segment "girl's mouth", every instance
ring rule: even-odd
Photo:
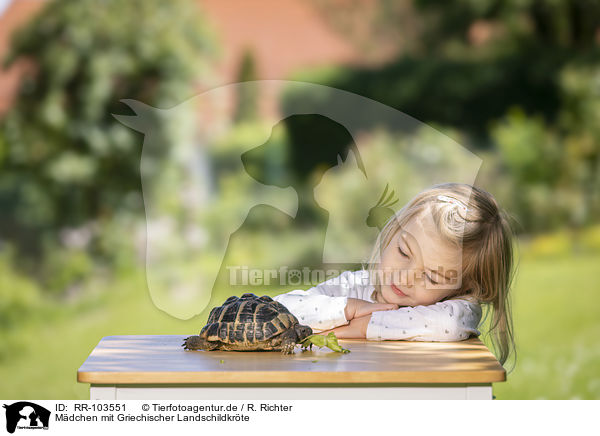
[[[397,295],[405,297],[408,296],[404,293],[398,288],[393,284],[391,284],[391,288]]]

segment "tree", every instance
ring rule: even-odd
[[[375,0],[368,7],[379,7],[380,26],[401,29],[401,38],[415,39],[403,44],[403,51],[393,60],[383,66],[346,68],[342,72],[315,80],[321,84],[363,95],[395,108],[427,123],[461,129],[466,146],[476,152],[494,152],[509,171],[510,180],[516,190],[505,201],[526,225],[524,231],[548,230],[566,224],[578,227],[597,221],[600,216],[600,156],[598,120],[598,72],[600,68],[600,51],[598,41],[600,30],[600,0],[486,0],[476,1],[412,0],[411,7],[391,8],[389,0]],[[337,0],[312,0],[322,5],[319,9],[330,22],[335,22]],[[292,105],[311,96],[289,94],[286,104]],[[402,24],[408,15],[416,22],[407,31]],[[357,18],[362,12],[354,8],[349,14]]]
[[[236,111],[234,117],[235,121],[251,121],[256,119],[258,107],[258,87],[242,86],[238,90]],[[237,82],[253,81],[257,79],[256,67],[255,62],[255,58],[251,50],[247,49],[244,53],[240,65],[239,71],[237,75]]]
[[[24,60],[32,66],[21,82],[15,104],[1,124],[4,150],[0,149],[0,201],[3,238],[17,239],[32,252],[39,252],[41,236],[55,237],[62,226],[79,226],[97,218],[109,218],[119,209],[127,206],[127,199],[140,195],[140,160],[142,139],[137,133],[120,124],[111,114],[122,112],[121,98],[135,99],[156,107],[170,107],[193,94],[194,82],[207,72],[208,61],[215,51],[215,42],[193,0],[130,0],[125,2],[117,0],[51,0],[34,19],[18,31],[3,66],[7,67]],[[165,149],[171,139],[165,134]]]

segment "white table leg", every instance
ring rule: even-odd
[[[217,387],[197,386],[134,385],[112,386],[91,386],[90,393],[90,399],[111,399],[115,400],[136,399],[154,399],[177,400],[199,399],[212,400],[310,400],[315,399],[332,400],[355,399],[367,400],[396,399],[464,399],[471,400],[492,399],[492,384],[469,385],[463,384],[453,385],[411,385],[380,387],[330,387],[298,387],[294,386],[278,387],[259,387],[221,386]]]
[[[117,390],[116,386],[100,386],[90,385],[90,400],[115,400],[117,395],[116,390]]]
[[[486,385],[466,386],[466,399],[473,400],[491,400],[493,397],[491,383],[490,385]]]

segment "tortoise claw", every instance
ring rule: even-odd
[[[286,355],[291,354],[292,354],[295,346],[295,343],[287,343],[282,346],[282,354]]]

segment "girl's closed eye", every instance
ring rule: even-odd
[[[434,285],[438,285],[440,283],[435,281],[434,281],[429,275],[425,274],[426,278]],[[400,247],[401,246],[398,246],[398,250],[401,255],[406,258],[410,257],[405,253],[403,251]]]
[[[428,279],[432,284],[437,285],[440,283],[435,281],[432,278],[427,275],[426,275]]]

